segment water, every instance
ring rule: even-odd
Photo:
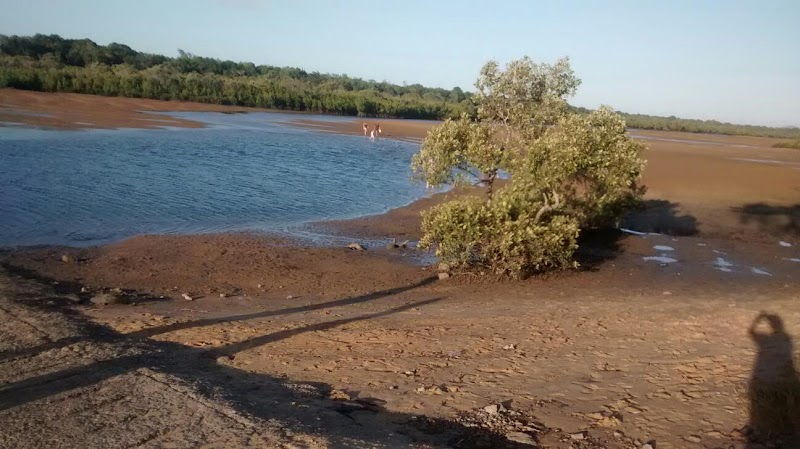
[[[138,234],[183,234],[236,231],[281,231],[315,221],[375,214],[406,204],[426,194],[424,187],[410,180],[410,158],[419,145],[386,139],[371,142],[361,136],[336,135],[295,128],[284,124],[298,115],[261,113],[241,114],[201,113],[171,114],[211,124],[205,129],[53,131],[0,127],[0,247],[57,244],[84,246],[116,241]]]

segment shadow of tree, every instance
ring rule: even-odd
[[[647,200],[642,203],[640,208],[631,212],[621,220],[621,227],[645,233],[649,232],[677,236],[690,236],[698,233],[697,219],[690,215],[680,215],[679,210],[679,204],[663,200]],[[616,229],[591,229],[582,231],[578,240],[579,248],[575,256],[583,270],[596,271],[603,263],[616,257],[621,252],[620,240],[624,233]]]
[[[681,214],[679,210],[680,204],[664,200],[648,200],[644,201],[641,208],[630,213],[622,220],[622,227],[633,229],[642,232],[649,232],[677,236],[690,236],[698,233],[698,221],[694,216],[686,214]]]
[[[734,212],[738,213],[742,224],[756,223],[762,232],[770,234],[785,235],[800,235],[800,204],[796,204],[792,206],[775,206],[764,203],[752,203],[737,208],[733,208]]]
[[[0,390],[0,410],[5,410],[72,390],[88,387],[121,374],[147,369],[175,377],[193,385],[205,396],[221,400],[248,415],[280,424],[293,432],[322,437],[333,447],[405,447],[411,441],[469,449],[486,448],[524,448],[532,445],[510,441],[503,435],[489,429],[461,424],[457,421],[389,411],[381,406],[381,401],[363,397],[344,402],[327,399],[332,386],[316,382],[289,382],[268,375],[244,371],[225,364],[239,352],[308,332],[315,332],[359,321],[379,318],[442,301],[440,297],[408,303],[382,311],[315,324],[255,337],[225,347],[208,350],[147,338],[148,334],[133,336],[121,334],[108,327],[95,323],[78,311],[64,304],[42,301],[42,294],[19,295],[13,299],[16,304],[34,310],[57,311],[73,327],[80,329],[82,335],[39,346],[37,350],[55,349],[60,344],[67,347],[76,337],[85,342],[131,348],[109,358],[4,385]],[[408,286],[351,299],[332,302],[336,304],[354,304],[416,287]],[[399,437],[407,442],[398,445]]]
[[[778,447],[793,448],[800,447],[800,374],[797,370],[792,338],[786,331],[782,320],[778,315],[761,312],[754,320],[749,330],[749,334],[757,347],[757,353],[748,389],[750,404],[750,419],[748,427],[748,448],[763,448],[762,443],[778,444]]]

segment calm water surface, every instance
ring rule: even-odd
[[[408,203],[424,195],[425,188],[410,181],[410,158],[419,145],[386,139],[371,142],[361,136],[336,135],[295,128],[284,124],[297,115],[261,113],[240,114],[200,113],[173,114],[210,124],[204,129],[52,131],[0,127],[0,247],[49,244],[88,245],[111,242],[139,234],[202,233],[229,231],[284,231],[315,221],[380,213]],[[334,117],[313,117],[324,120],[342,120]]]

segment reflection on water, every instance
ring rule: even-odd
[[[198,233],[228,231],[277,231],[316,220],[374,214],[409,203],[425,194],[424,187],[411,182],[409,164],[417,145],[382,138],[374,143],[360,136],[330,135],[283,125],[294,115],[262,113],[238,114],[208,113],[170,114],[211,124],[207,129],[48,131],[23,128],[0,128],[0,247],[46,244],[88,245],[112,241],[143,233]]]

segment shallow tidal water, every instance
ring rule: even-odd
[[[204,122],[208,128],[194,129],[53,131],[14,127],[0,128],[0,247],[43,245],[83,246],[113,242],[139,234],[192,234],[216,232],[287,232],[319,220],[348,218],[380,213],[409,203],[427,194],[424,186],[411,181],[410,160],[419,144],[383,139],[372,142],[361,136],[339,135],[298,128],[285,124],[298,115],[267,113],[230,114],[214,113],[180,113],[171,115]],[[341,120],[337,117],[312,117],[316,120]]]

